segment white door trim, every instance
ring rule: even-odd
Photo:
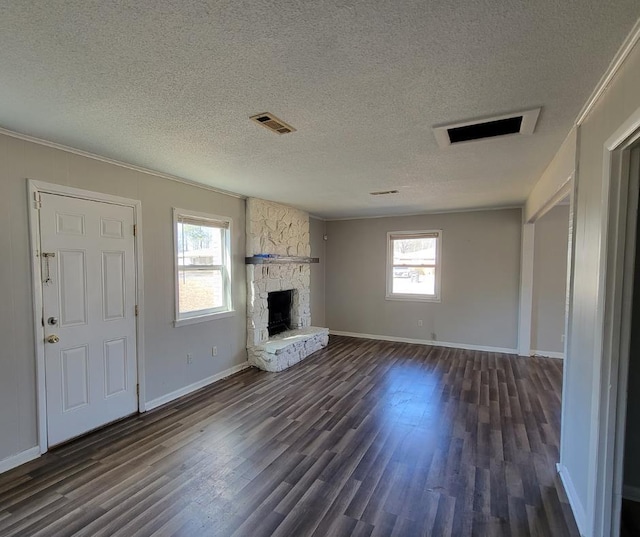
[[[577,199],[577,182],[573,173],[569,211],[569,226],[567,256],[566,293],[566,297],[564,327],[564,347],[563,351],[565,360],[569,361],[571,338],[571,320],[573,316],[573,282],[575,263],[576,203]],[[560,444],[560,462],[562,462],[562,448],[565,444],[565,434],[567,421],[566,410],[566,401],[565,397],[568,392],[566,369],[563,369],[562,384]],[[574,169],[577,169],[580,145],[579,144],[579,136],[577,136],[576,159]]]
[[[567,196],[573,196],[574,178],[575,173],[572,170],[572,172],[563,183],[556,191],[525,223],[534,223],[545,215]]]
[[[39,196],[44,193],[62,195],[86,200],[110,203],[133,208],[134,222],[136,226],[135,249],[136,275],[136,302],[141,313],[136,317],[136,335],[137,371],[139,388],[138,399],[138,408],[140,412],[145,412],[145,389],[144,328],[143,266],[142,243],[142,218],[140,201],[34,180],[27,179],[29,212],[31,269],[32,269],[32,291],[36,364],[38,442],[41,455],[48,450],[47,433],[47,410],[46,405],[44,328],[42,324],[42,316],[43,306],[41,265],[39,255],[40,242],[38,205]]]
[[[530,356],[531,352],[531,335],[533,304],[534,251],[535,237],[535,224],[523,222],[521,237],[521,254],[519,306],[518,329],[518,354],[521,356]]]
[[[567,179],[558,189],[529,220],[524,220],[524,208],[523,212],[523,221],[521,239],[521,256],[518,329],[518,355],[523,356],[529,356],[535,353],[531,346],[533,303],[534,254],[535,248],[535,225],[538,220],[547,213],[566,197],[570,196],[570,204],[573,204],[574,174],[573,171]],[[565,326],[569,316],[565,315]],[[570,263],[566,271],[570,273]],[[570,247],[567,254],[571,255]],[[567,287],[567,298],[569,291],[569,287]],[[569,232],[573,232],[571,226]],[[565,335],[568,333],[565,328]],[[571,245],[571,236],[569,240]],[[566,355],[566,346],[564,356]]]
[[[629,338],[631,327],[631,289],[633,285],[636,238],[635,229],[639,186],[637,177],[629,177],[630,147],[640,139],[640,107],[604,144],[602,193],[603,207],[601,226],[600,260],[598,280],[598,303],[594,346],[593,401],[591,416],[594,425],[590,443],[590,460],[589,493],[586,512],[592,513],[591,527],[594,535],[601,536],[618,534],[620,521],[626,404],[626,385],[628,376]]]

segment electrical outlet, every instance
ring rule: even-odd
[[[193,358],[191,353],[187,353],[187,363],[190,364],[193,362]]]
[[[213,346],[212,349],[212,356],[215,357],[217,356],[218,351],[217,346]]]
[[[431,335],[431,340],[433,341],[437,341],[437,337],[435,332],[432,332]]]
[[[417,321],[417,326],[419,327],[423,327],[423,320],[421,319]]]

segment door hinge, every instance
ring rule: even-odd
[[[139,314],[139,306],[137,305],[136,304],[134,309],[135,313],[136,318]]]
[[[34,208],[38,210],[42,208],[42,205],[41,196],[39,192],[34,192]]]
[[[135,223],[133,226],[133,235],[134,237],[137,236],[137,226]]]
[[[136,393],[138,397],[140,394],[140,387],[139,382],[136,386]]]

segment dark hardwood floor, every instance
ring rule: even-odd
[[[283,536],[287,537],[326,536],[578,536],[577,529],[554,468],[558,455],[562,362],[554,359],[522,358],[508,355],[331,336],[329,346],[297,366],[277,374],[250,369],[157,410],[125,420],[63,446],[30,463],[0,476],[0,536]]]

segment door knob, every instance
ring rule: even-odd
[[[54,344],[59,342],[60,340],[60,338],[56,335],[51,335],[46,338],[46,339],[48,343]]]

